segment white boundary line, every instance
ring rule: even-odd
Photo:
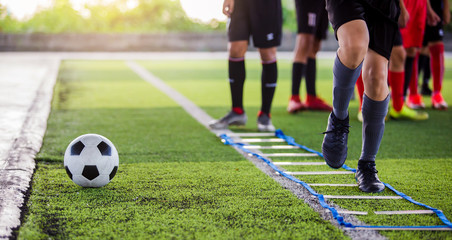
[[[156,77],[140,65],[133,61],[127,61],[126,64],[136,73],[143,79],[147,81],[153,85],[172,99],[177,103],[184,108],[185,111],[189,114],[195,119],[207,128],[208,128],[208,123],[214,119],[207,114],[201,109],[197,106],[191,101],[177,91],[172,88]],[[231,131],[225,130],[220,132],[228,133]]]

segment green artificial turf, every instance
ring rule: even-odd
[[[218,138],[193,119],[171,100],[148,83],[142,80],[121,61],[64,61],[61,66],[52,104],[52,110],[42,148],[37,157],[37,168],[33,178],[23,223],[17,233],[19,239],[341,239],[346,238],[339,229],[324,220],[306,204],[262,172],[232,148],[221,144]],[[101,188],[82,188],[72,182],[67,176],[63,166],[63,153],[71,140],[84,133],[97,133],[109,138],[118,149],[120,161],[118,172],[112,182]],[[179,77],[185,76],[182,66]]]
[[[387,120],[385,133],[377,159],[380,179],[416,200],[442,210],[448,218],[452,220],[452,206],[450,202],[452,198],[452,156],[451,152],[452,132],[452,111],[439,111],[431,109],[430,97],[424,97],[430,117],[428,121],[415,122]],[[223,116],[230,108],[230,96],[227,75],[226,61],[144,61],[140,63],[177,90],[203,108],[207,113],[216,118]],[[316,150],[320,150],[328,115],[324,112],[303,112],[290,116],[286,111],[290,90],[290,82],[291,62],[286,60],[278,61],[279,79],[272,110],[273,123],[298,142]],[[404,200],[381,200],[377,202],[370,200],[334,200],[334,202],[347,209],[372,212],[367,216],[359,216],[358,218],[372,225],[443,225],[434,215],[377,216],[371,211],[423,209]],[[258,60],[246,60],[247,78],[245,83],[244,104],[249,120],[245,128],[231,128],[236,131],[256,131],[256,114],[260,106],[260,65]],[[355,100],[350,103],[351,131],[349,138],[349,154],[346,164],[356,168],[361,149],[361,124],[356,117],[359,102]],[[331,103],[332,67],[332,60],[320,60],[318,65],[317,94]],[[383,234],[393,239],[441,239],[452,238],[452,232],[408,231],[382,231]],[[353,175],[299,176],[302,181],[313,183],[355,183]],[[452,103],[452,83],[452,60],[446,60],[445,75],[442,92],[446,101]],[[322,194],[335,195],[368,195],[355,188],[340,188],[316,187],[315,190]],[[306,171],[333,170],[325,166],[303,167],[284,166],[288,171],[302,170]],[[183,79],[173,70],[174,66],[183,69]],[[381,195],[396,195],[387,188]],[[304,99],[306,87],[302,81],[302,96]],[[287,158],[273,158],[274,161],[287,161]],[[300,161],[307,161],[305,157]]]
[[[219,139],[194,120],[169,98],[133,73],[122,61],[65,61],[61,66],[43,147],[37,158],[38,165],[33,181],[24,222],[18,233],[19,239],[109,239],[163,239],[334,239],[345,238],[340,230],[322,219],[303,202],[260,171],[230,147],[222,145]],[[377,161],[380,178],[416,200],[442,210],[452,220],[452,174],[451,133],[452,111],[437,111],[427,108],[431,118],[425,122],[388,121]],[[167,60],[163,61],[137,61],[206,111],[212,117],[219,118],[229,111],[230,101],[226,60]],[[70,141],[78,136],[90,132],[101,134],[110,139],[119,151],[120,163],[117,175],[107,186],[97,189],[84,189],[71,182],[63,168],[63,154]],[[286,111],[290,90],[291,61],[280,59],[278,85],[272,109],[273,123],[298,142],[316,150],[320,150],[328,115],[324,112],[303,112],[290,116]],[[258,60],[247,60],[247,80],[245,84],[244,102],[249,121],[245,128],[231,128],[235,131],[256,132],[256,115],[260,105],[260,65]],[[402,200],[334,200],[333,202],[348,210],[367,211],[422,209]],[[379,216],[372,214],[357,217],[369,224],[382,225],[439,225],[437,218],[430,216]],[[358,102],[353,100],[350,105],[351,127],[347,165],[356,167],[361,148],[361,125],[356,118]],[[332,60],[318,60],[317,93],[331,103]],[[451,232],[381,231],[391,239],[443,239],[452,238]],[[301,180],[310,183],[354,183],[353,175],[299,176]],[[356,188],[313,187],[319,194],[365,195]],[[452,66],[447,60],[443,94],[447,102],[452,102]],[[284,166],[287,170],[306,171],[333,170],[325,166],[303,167]],[[308,158],[274,158],[275,161],[312,161]],[[388,189],[379,195],[394,195]],[[305,86],[303,80],[301,96],[305,97]],[[430,98],[425,98],[426,105],[430,108]]]

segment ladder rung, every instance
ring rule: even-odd
[[[402,197],[398,196],[356,196],[338,195],[323,195],[324,198],[331,199],[403,199]],[[313,195],[311,195],[314,197],[317,197]]]
[[[350,174],[354,174],[353,172],[345,171],[324,171],[314,172],[304,171],[302,172],[285,172],[286,174],[293,175],[335,175]]]
[[[351,230],[400,230],[411,231],[417,230],[434,231],[452,231],[452,228],[444,227],[400,227],[394,226],[396,227],[360,227],[350,228],[346,228],[344,229]]]
[[[384,215],[390,215],[407,214],[433,214],[435,213],[431,210],[401,210],[399,211],[375,211],[375,214]]]
[[[324,162],[273,162],[273,164],[281,166],[293,165],[294,166],[303,166],[320,165],[326,165],[326,163]]]
[[[312,153],[269,153],[267,154],[261,154],[262,156],[267,157],[315,157],[319,155]]]
[[[275,136],[275,133],[268,132],[266,133],[259,133],[255,132],[257,133],[237,133],[227,134],[228,136],[233,137],[268,137]]]
[[[314,183],[312,184],[307,184],[310,186],[324,186],[339,187],[355,187],[359,185],[355,184],[318,184]]]
[[[256,138],[250,138],[246,139],[242,139],[239,141],[244,142],[250,143],[255,142],[284,142],[284,140],[279,138],[262,138],[264,139]]]
[[[242,147],[246,149],[299,149],[298,147],[289,145],[277,145],[269,146],[251,145],[246,145]]]
[[[336,211],[340,214],[344,214],[359,215],[368,215],[368,212],[358,211],[341,210],[340,210],[338,210]],[[330,212],[330,210],[326,209],[327,212]]]

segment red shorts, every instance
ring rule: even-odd
[[[403,41],[403,45],[405,48],[416,47],[422,47],[423,38],[424,34],[427,14],[427,0],[403,0],[410,16],[406,27],[400,29]]]

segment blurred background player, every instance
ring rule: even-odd
[[[429,116],[426,112],[414,110],[406,106],[404,102],[405,100],[404,93],[405,79],[406,71],[405,73],[406,61],[406,51],[404,47],[400,31],[398,29],[391,54],[389,63],[388,82],[391,88],[391,93],[392,105],[389,110],[389,116],[394,119],[417,120],[427,120]],[[404,28],[409,21],[410,17],[410,14],[405,6],[403,1],[399,1],[401,12],[398,23],[400,28]],[[360,95],[360,107],[361,109],[363,88],[362,78],[360,77],[357,82],[358,95]],[[358,118],[361,122],[362,120],[361,110],[358,114]]]
[[[245,54],[248,47],[250,36],[252,36],[254,46],[258,48],[262,63],[261,86],[262,100],[261,108],[258,114],[257,125],[259,131],[275,131],[271,118],[270,111],[277,80],[276,47],[280,45],[282,33],[282,9],[280,0],[224,0],[223,7],[223,13],[229,17],[228,35],[229,41],[228,47],[229,55],[229,66],[228,64],[230,86],[232,101],[232,110],[222,118],[209,124],[212,129],[224,129],[231,125],[246,125],[247,117],[243,107],[243,88],[246,75],[245,66]]]
[[[322,150],[326,163],[333,168],[340,168],[344,163],[347,157],[347,145],[349,129],[349,118],[348,107],[354,92],[354,86],[362,70],[364,84],[363,107],[362,150],[355,177],[360,190],[366,192],[382,192],[386,186],[378,179],[375,160],[382,139],[385,125],[385,118],[388,110],[389,98],[389,91],[387,81],[388,63],[398,26],[399,5],[397,0],[366,1],[354,0],[325,0],[329,19],[333,26],[339,45],[333,67],[333,110],[330,114],[322,145]]]
[[[420,90],[421,95],[426,96],[431,96],[432,92],[431,87],[430,89],[429,82],[431,77],[430,60],[430,52],[427,45],[426,39],[426,35],[424,33],[424,37],[423,46],[419,51],[418,66],[418,74],[419,78],[422,74],[422,82]]]
[[[418,92],[417,86],[418,78],[417,62],[418,58],[418,51],[422,46],[426,20],[429,25],[437,25],[440,20],[439,16],[431,8],[429,0],[404,0],[405,6],[409,14],[409,19],[405,27],[400,28],[404,47],[406,51],[405,70],[405,78],[404,93],[406,97],[406,105],[412,109],[423,109],[425,106],[422,97]],[[409,95],[408,92],[408,87],[409,89]]]
[[[298,34],[297,34],[292,71],[292,83],[291,96],[287,110],[290,114],[298,111],[307,109],[312,110],[332,111],[332,107],[316,95],[316,55],[321,46],[321,40],[326,39],[328,27],[328,16],[325,7],[325,0],[309,1],[311,0],[295,0],[297,19]],[[302,102],[300,96],[300,87],[303,76],[306,80],[306,87],[307,95],[305,104]]]
[[[424,69],[431,69],[433,80],[433,91],[431,96],[432,106],[435,109],[445,110],[449,107],[443,98],[441,93],[444,74],[444,47],[443,38],[444,34],[443,30],[443,26],[448,24],[450,21],[450,14],[448,0],[430,0],[430,4],[433,11],[439,16],[440,20],[436,25],[431,26],[426,23],[423,45],[428,47],[426,51],[431,55],[429,59],[427,54],[426,58],[422,58],[423,65],[419,64]],[[429,71],[424,71],[423,81],[421,91],[421,93],[425,92],[428,93],[428,85]],[[419,57],[419,62],[421,63],[421,54]]]

